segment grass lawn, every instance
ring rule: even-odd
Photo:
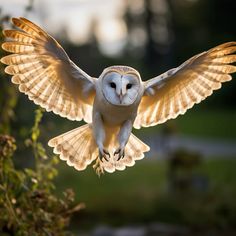
[[[185,200],[181,197],[177,203],[175,201],[175,196],[168,192],[167,176],[168,164],[166,161],[152,161],[144,160],[136,163],[135,167],[129,168],[122,172],[117,172],[113,174],[106,174],[98,178],[91,168],[83,172],[78,172],[62,163],[59,165],[59,174],[56,181],[57,189],[59,194],[66,188],[73,188],[76,194],[76,200],[86,204],[86,208],[82,214],[85,214],[90,224],[96,224],[99,222],[121,223],[151,221],[156,219],[168,220],[178,223],[182,222],[179,211],[174,210],[187,202],[184,201],[197,201],[192,210],[194,213],[198,205],[205,207],[202,198],[197,195],[193,199],[193,196],[185,196]],[[206,160],[197,168],[197,172],[202,174],[207,177],[209,185],[207,191],[212,193],[210,196],[214,196],[210,203],[210,212],[204,213],[206,221],[213,216],[207,216],[213,212],[216,206],[227,199],[227,204],[231,204],[231,200],[236,196],[236,174],[235,170],[236,164],[236,159]],[[184,219],[188,219],[191,212],[187,206],[186,210],[187,214]],[[201,214],[198,209],[196,214]],[[212,218],[215,220],[215,216]]]
[[[60,165],[59,175],[57,179],[58,187],[57,187],[59,191],[69,187],[73,188],[76,193],[77,200],[85,202],[88,210],[98,211],[109,210],[109,208],[127,208],[136,208],[138,202],[149,202],[154,200],[165,180],[166,167],[166,163],[162,162],[140,161],[132,168],[128,168],[123,172],[118,171],[112,174],[108,174],[103,175],[99,178],[91,167],[81,173],[71,168],[67,167],[64,163]]]

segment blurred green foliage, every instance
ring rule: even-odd
[[[35,164],[34,168],[15,169],[13,158],[16,147],[15,139],[11,136],[5,135],[0,135],[0,235],[13,235],[26,236],[30,235],[35,236],[54,235],[58,236],[71,235],[66,229],[73,213],[79,210],[83,207],[83,204],[76,205],[74,202],[74,192],[70,189],[63,191],[62,190],[63,196],[59,197],[54,194],[55,186],[52,181],[57,174],[56,166],[59,160],[54,156],[49,159],[43,146],[38,140],[40,132],[39,129],[39,124],[43,114],[41,109],[37,109],[35,117],[35,122],[31,132],[31,138],[26,140],[26,144],[32,148]]]

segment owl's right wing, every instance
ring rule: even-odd
[[[64,50],[54,38],[49,35],[38,26],[24,18],[13,18],[12,22],[19,30],[4,30],[3,34],[11,40],[2,44],[3,49],[14,54],[9,55],[1,58],[1,62],[8,65],[5,69],[6,73],[13,75],[12,82],[19,85],[19,90],[24,93],[37,104],[49,111],[53,111],[54,113],[72,120],[81,120],[83,119],[87,122],[91,122],[93,101],[95,94],[95,78],[91,77],[73,63],[69,58]]]
[[[183,114],[195,104],[199,103],[212,94],[214,90],[221,88],[221,84],[232,79],[230,74],[236,72],[236,66],[229,64],[236,63],[236,42],[230,42],[218,46],[207,51],[199,54],[191,58],[178,67],[170,70],[163,74],[154,78],[144,82],[145,91],[140,104],[135,122],[133,127],[138,128],[152,126],[162,123],[170,119],[175,119],[178,115]]]

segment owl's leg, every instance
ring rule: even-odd
[[[102,162],[102,158],[103,158],[107,161],[109,161],[109,159],[107,159],[110,158],[110,154],[107,150],[103,149],[100,149],[99,147],[99,158]],[[108,156],[108,158],[106,157]]]
[[[118,159],[116,160],[119,160],[125,156],[125,147],[129,139],[132,129],[133,124],[131,120],[126,120],[121,127],[118,135],[119,147],[114,153],[114,155],[118,155]]]
[[[107,161],[109,161],[110,155],[108,151],[104,149],[104,147],[105,133],[103,122],[101,116],[102,115],[98,112],[97,111],[94,115],[93,120],[93,131],[94,135],[99,151],[99,158],[102,162],[102,158],[103,158]]]

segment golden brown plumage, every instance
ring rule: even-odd
[[[146,90],[151,89],[152,96],[144,96],[139,106],[137,117],[133,127],[138,128],[152,126],[162,123],[170,119],[176,118],[179,114],[183,114],[195,104],[199,103],[212,94],[214,90],[221,88],[222,83],[231,80],[232,78],[230,74],[236,72],[236,67],[228,64],[236,62],[236,54],[232,54],[236,52],[236,42],[229,42],[216,47],[208,51],[199,54],[191,58],[178,67],[170,70],[163,74],[145,82],[145,86]]]
[[[4,30],[3,32],[4,36],[13,40],[2,44],[2,48],[6,51],[14,53],[1,59],[1,62],[8,65],[5,70],[6,73],[13,75],[12,82],[19,85],[19,90],[24,93],[37,104],[49,111],[53,111],[54,113],[72,120],[79,120],[83,119],[88,122],[92,121],[91,113],[94,93],[89,96],[83,96],[83,85],[93,79],[75,65],[69,58],[61,46],[50,36],[36,25],[24,18],[12,18],[13,24],[25,32],[22,32],[18,30]]]

